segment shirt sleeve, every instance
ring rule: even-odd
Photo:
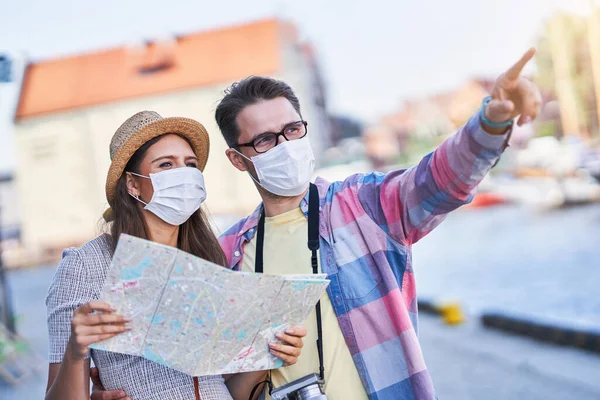
[[[49,363],[61,363],[71,334],[71,323],[74,311],[80,306],[94,300],[94,295],[89,282],[88,272],[77,249],[68,249],[63,252],[63,257],[51,282],[46,300],[47,312],[47,322],[49,338]]]
[[[374,173],[362,176],[357,192],[359,200],[366,213],[378,223],[395,240],[401,243],[411,244],[418,241],[443,221],[448,213],[471,201],[476,191],[477,186],[497,161],[506,146],[510,131],[503,135],[491,135],[484,131],[481,124],[478,112],[458,132],[447,139],[433,152],[424,157],[418,165],[409,169],[392,171],[386,174]]]

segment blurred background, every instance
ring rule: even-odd
[[[600,391],[600,71],[600,0],[537,0],[315,1],[270,0],[206,2],[141,0],[89,2],[19,0],[3,2],[0,14],[0,238],[0,397],[10,399],[42,398],[46,383],[47,339],[44,298],[63,248],[80,245],[101,232],[101,216],[106,206],[104,184],[109,163],[108,144],[113,133],[124,120],[139,110],[154,110],[165,116],[186,116],[203,122],[211,136],[211,155],[205,174],[208,191],[207,205],[217,234],[254,209],[259,200],[251,180],[231,167],[224,154],[226,147],[214,121],[214,110],[228,84],[250,75],[268,75],[288,81],[300,99],[318,164],[316,174],[333,181],[357,172],[385,171],[414,165],[470,118],[493,87],[494,80],[532,45],[539,51],[524,73],[541,87],[545,105],[534,124],[515,128],[508,150],[482,185],[473,202],[451,215],[441,226],[415,246],[414,261],[422,309],[420,338],[440,399],[600,399]]]

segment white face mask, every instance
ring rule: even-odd
[[[181,167],[162,171],[158,173],[152,174],[148,177],[131,172],[134,175],[149,179],[151,179],[154,193],[150,202],[146,203],[137,197],[130,194],[133,197],[145,205],[144,209],[151,212],[169,224],[179,226],[189,219],[191,215],[199,209],[206,197],[203,174],[199,169],[190,167]]]
[[[278,145],[266,152],[249,158],[239,152],[238,153],[253,163],[257,174],[258,179],[257,183],[266,190],[276,195],[288,197],[296,196],[301,194],[308,188],[314,169],[315,161],[311,146],[308,137],[284,142]]]

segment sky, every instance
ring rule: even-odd
[[[469,77],[495,77],[514,62],[535,42],[545,18],[557,9],[582,13],[589,9],[590,0],[369,0],[252,0],[223,1],[177,0],[104,0],[100,2],[57,0],[5,0],[0,15],[0,53],[23,54],[31,61],[49,59],[152,39],[184,34],[275,16],[295,22],[303,39],[309,41],[315,47],[327,87],[329,109],[334,113],[347,115],[368,123],[399,107],[403,99],[451,89]],[[13,141],[7,110],[12,110],[13,89],[4,84],[0,89],[0,171],[14,168]]]

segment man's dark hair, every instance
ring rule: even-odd
[[[282,81],[265,77],[251,76],[233,84],[225,91],[225,95],[218,105],[215,114],[216,121],[223,136],[226,142],[229,147],[235,147],[238,143],[240,133],[237,121],[238,114],[247,106],[266,100],[271,100],[280,97],[286,98],[292,105],[299,115],[301,115],[299,101],[292,89],[289,85]]]

